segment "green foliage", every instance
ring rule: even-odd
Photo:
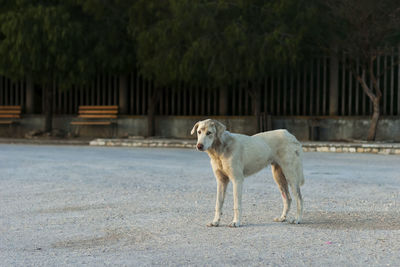
[[[14,1],[0,0],[0,74],[17,79],[29,75],[38,83],[47,83],[55,78],[64,85],[87,80],[94,74],[99,72],[118,73],[128,73],[137,68],[145,77],[163,85],[183,80],[189,83],[223,85],[236,81],[258,80],[281,68],[293,66],[302,59],[310,46],[309,40],[317,28],[314,24],[317,11],[314,1],[282,0],[255,0],[251,1],[239,0],[137,0],[133,1],[125,0],[18,0]]]
[[[388,53],[394,47],[400,45],[400,5],[398,0],[327,0],[322,2],[322,6],[326,11],[326,16],[321,18],[321,25],[326,25],[326,30],[323,34],[315,36],[320,38],[320,42],[321,46],[332,52],[345,54],[346,58],[343,62],[344,66],[350,69],[352,73],[356,78],[365,93],[371,101],[373,106],[373,115],[371,119],[371,124],[368,132],[367,141],[375,140],[380,113],[380,104],[383,94],[381,88],[381,84],[384,86],[379,80],[379,76],[400,63],[391,61],[388,66],[384,66],[381,74],[376,73],[377,58]]]
[[[97,72],[106,72],[115,74],[122,73],[129,73],[135,68],[136,64],[134,41],[128,33],[129,9],[133,2],[129,0],[111,0],[107,1],[99,0],[75,0],[77,4],[81,6],[86,19],[85,24],[89,30],[86,38],[90,40],[93,63],[97,68]]]
[[[179,80],[196,83],[202,82],[220,85],[239,80],[247,81],[261,79],[274,70],[297,63],[301,58],[305,47],[306,36],[311,34],[309,30],[316,11],[311,1],[282,0],[278,1],[211,0],[205,1],[172,0],[164,1],[149,0],[139,0],[131,9],[130,32],[136,39],[139,68],[145,76],[152,78],[163,85]]]
[[[362,64],[369,65],[371,58],[385,53],[387,48],[391,48],[400,44],[400,4],[398,0],[327,0],[321,2],[321,9],[324,15],[320,17],[320,23],[325,31],[314,37],[319,38],[321,46],[328,50],[334,47],[345,53],[354,60],[360,60]]]
[[[8,6],[0,14],[0,30],[2,37],[0,44],[0,73],[10,78],[21,79],[29,75],[36,82],[42,84],[50,84],[54,81],[59,81],[61,86],[67,86],[71,84],[88,78],[95,68],[91,66],[88,54],[90,44],[85,43],[85,37],[87,33],[84,26],[82,13],[79,7],[68,1],[43,0],[39,1],[19,0]]]

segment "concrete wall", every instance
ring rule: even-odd
[[[273,117],[273,128],[275,129],[284,128],[289,130],[301,140],[310,140],[310,125],[315,125],[317,129],[319,137],[318,140],[329,141],[366,140],[368,130],[370,125],[370,121],[369,117],[318,117],[312,120],[306,117]],[[400,116],[395,117],[383,117],[379,120],[376,141],[391,141],[400,142]]]
[[[356,139],[357,140],[365,140],[369,126],[369,118],[365,117],[317,117],[311,120],[310,117],[272,117],[272,129],[279,129],[283,128],[287,129],[291,132],[300,140],[310,140],[311,134],[310,129],[310,125],[314,125],[314,135],[318,140],[336,141]],[[147,116],[121,116],[118,120],[118,126],[115,128],[104,126],[87,126],[81,127],[71,126],[70,123],[74,118],[74,116],[54,116],[54,128],[60,130],[73,136],[77,134],[82,137],[108,137],[115,136],[119,137],[136,136],[146,136],[147,130]],[[189,134],[195,122],[208,118],[200,116],[156,116],[156,135],[160,137],[181,138],[194,138]],[[44,116],[38,115],[25,115],[18,125],[8,126],[0,125],[0,136],[5,137],[24,137],[26,133],[36,130],[44,129]],[[220,116],[216,117],[212,117],[224,123],[229,131],[251,135],[256,133],[256,118],[253,116]],[[400,142],[400,117],[388,117],[382,118],[379,122],[377,136],[377,140]]]
[[[222,123],[226,125],[227,129],[232,132],[237,132],[246,134],[251,135],[255,133],[256,123],[256,118],[253,116],[223,116],[213,117],[191,116],[161,116],[156,118],[156,134],[160,136],[170,137],[185,138],[191,138],[190,132],[197,121],[202,120],[209,118],[213,118],[218,120]]]
[[[194,125],[197,121],[205,119],[210,117],[192,116],[156,116],[155,127],[156,136],[172,138],[192,138],[190,132]],[[147,136],[147,116],[123,116],[118,119],[118,137],[135,136]],[[255,117],[251,116],[238,117],[230,116],[223,117],[222,115],[218,117],[211,117],[219,120],[226,125],[228,129],[234,132],[239,132],[247,134],[255,134],[256,122]],[[95,131],[103,137],[108,133],[102,133],[98,126],[96,127],[85,127],[87,131],[80,130],[80,136],[88,136],[93,135]]]

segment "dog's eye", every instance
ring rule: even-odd
[[[199,129],[198,134],[201,134],[201,131]]]
[[[211,133],[209,130],[206,134],[206,135],[210,135]]]

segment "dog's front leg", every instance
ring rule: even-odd
[[[217,186],[216,204],[215,211],[215,215],[213,221],[206,225],[210,227],[214,226],[218,226],[220,221],[220,218],[222,214],[222,209],[225,197],[227,186],[229,182],[228,178],[218,174],[216,174]]]
[[[229,224],[229,227],[239,227],[240,225],[242,207],[241,209],[242,201],[242,197],[243,181],[243,177],[236,177],[236,178],[232,180],[233,186],[234,207],[234,217],[233,221]]]

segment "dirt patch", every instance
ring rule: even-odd
[[[323,229],[335,229],[342,230],[340,229],[359,230],[400,230],[400,212],[365,212],[361,211],[353,212],[338,212],[316,211],[304,212],[304,220],[302,226]]]
[[[52,208],[47,209],[43,209],[36,211],[39,213],[45,213],[43,214],[50,213],[59,213],[76,212],[92,210],[97,210],[113,208],[113,206],[111,205],[106,205],[103,204],[99,205],[93,205],[73,206],[67,206]]]
[[[110,229],[106,230],[104,235],[100,236],[87,237],[81,238],[76,238],[62,241],[52,244],[52,247],[55,248],[85,249],[106,246],[111,246],[114,244],[125,246],[133,245],[147,241],[153,238],[153,234],[143,229],[139,228],[120,228],[118,229]]]

